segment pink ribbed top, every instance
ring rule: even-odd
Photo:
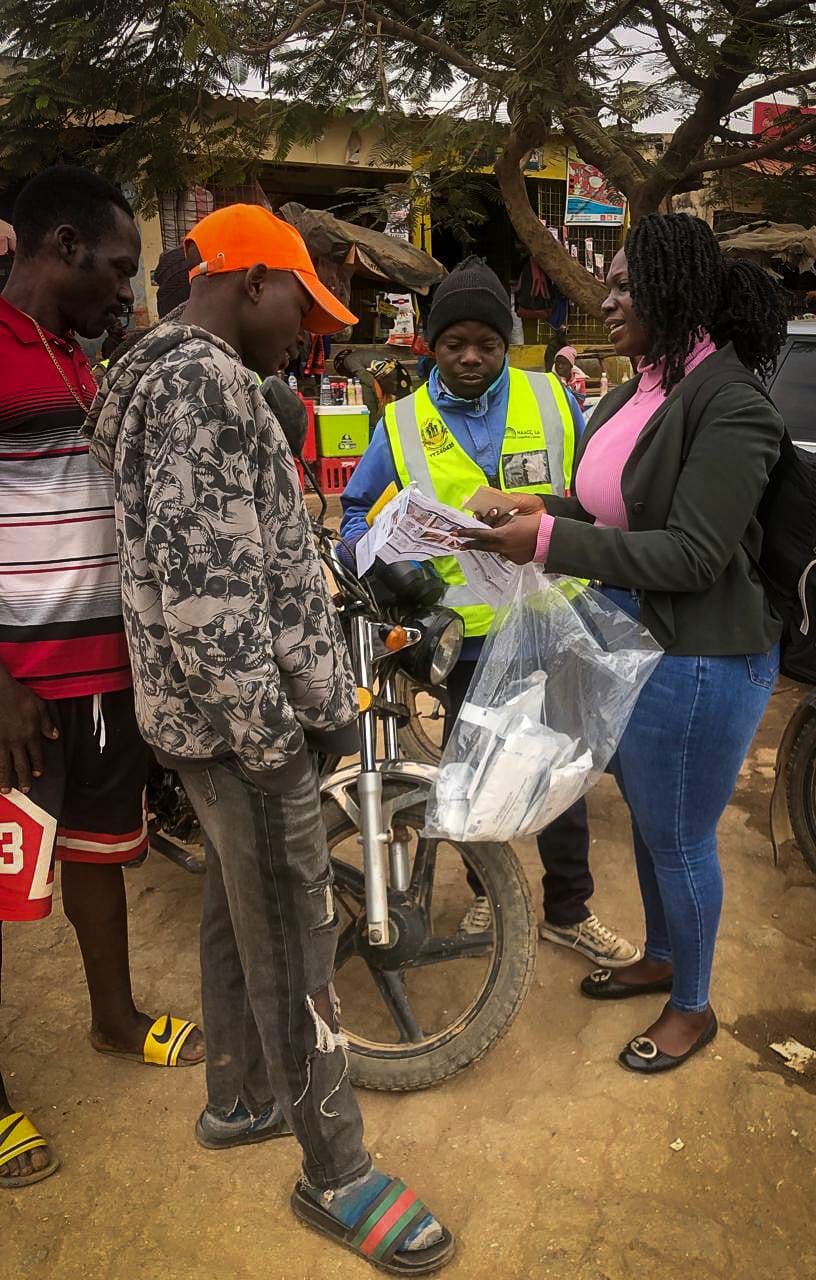
[[[576,477],[576,496],[585,510],[595,517],[595,525],[629,529],[621,486],[623,469],[643,429],[666,398],[661,382],[663,370],[662,363],[652,366],[638,366],[641,376],[638,388],[626,404],[593,434],[583,454]],[[536,562],[545,564],[556,516],[542,515],[535,556]],[[717,349],[706,333],[696,343],[686,362],[686,375]]]

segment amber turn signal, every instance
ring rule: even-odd
[[[366,688],[358,686],[357,691],[359,708],[360,712],[365,712],[369,710],[373,701],[373,696],[370,690]]]
[[[385,638],[384,643],[386,648],[392,652],[397,652],[403,648],[408,644],[409,637],[404,627],[400,625],[396,625],[390,629]]]

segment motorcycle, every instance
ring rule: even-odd
[[[424,566],[391,566],[373,581],[358,579],[339,555],[340,539],[326,524],[327,502],[310,476],[322,508],[312,525],[320,554],[335,591],[335,603],[348,645],[360,698],[359,758],[349,763],[324,758],[321,762],[322,810],[332,862],[335,900],[340,919],[335,980],[348,1041],[351,1078],[359,1086],[392,1091],[420,1089],[447,1079],[478,1060],[509,1029],[532,983],[537,946],[535,913],[526,876],[510,844],[474,844],[434,839],[423,835],[425,807],[436,770],[432,762],[407,756],[400,739],[412,723],[412,709],[400,696],[413,688],[437,697],[462,648],[462,624],[457,615],[437,605],[442,583]],[[194,817],[177,778],[165,772],[151,787],[151,846],[190,872],[203,872]],[[481,933],[464,932],[459,925],[473,901],[474,883],[487,900],[492,923]],[[429,735],[429,751],[440,751]]]
[[[536,920],[526,876],[509,844],[470,844],[423,836],[425,806],[436,771],[432,764],[403,757],[398,730],[410,721],[409,707],[397,700],[396,683],[399,676],[433,689],[441,685],[459,656],[463,628],[458,616],[432,602],[428,587],[434,576],[422,567],[394,566],[375,583],[358,580],[338,556],[336,535],[320,520],[315,529],[324,562],[337,588],[336,605],[347,637],[361,700],[359,761],[339,767],[324,766],[322,781],[323,812],[334,873],[334,892],[341,914],[335,978],[348,1037],[352,1078],[362,1086],[393,1091],[422,1088],[452,1076],[480,1058],[510,1027],[532,982],[536,951]],[[458,926],[474,897],[468,875],[488,900],[492,924],[483,933],[465,933]],[[414,612],[405,616],[409,596]]]

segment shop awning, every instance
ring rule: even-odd
[[[277,215],[297,227],[303,236],[313,258],[328,258],[353,266],[354,270],[377,280],[424,295],[446,275],[446,269],[427,253],[404,240],[341,220],[325,210],[311,210],[295,202],[290,202],[277,209]]]
[[[723,253],[729,256],[747,258],[769,268],[772,263],[780,263],[790,270],[803,274],[812,271],[816,262],[816,226],[809,229],[797,224],[780,224],[767,221],[758,221],[721,234],[718,238]]]

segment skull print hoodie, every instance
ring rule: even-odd
[[[202,764],[232,755],[266,789],[283,790],[306,767],[308,746],[352,750],[358,703],[349,658],[315,545],[289,447],[253,376],[226,343],[202,329],[167,321],[134,345],[107,371],[86,425],[97,461],[113,475],[124,616],[134,678],[137,717],[144,737],[167,765]]]

